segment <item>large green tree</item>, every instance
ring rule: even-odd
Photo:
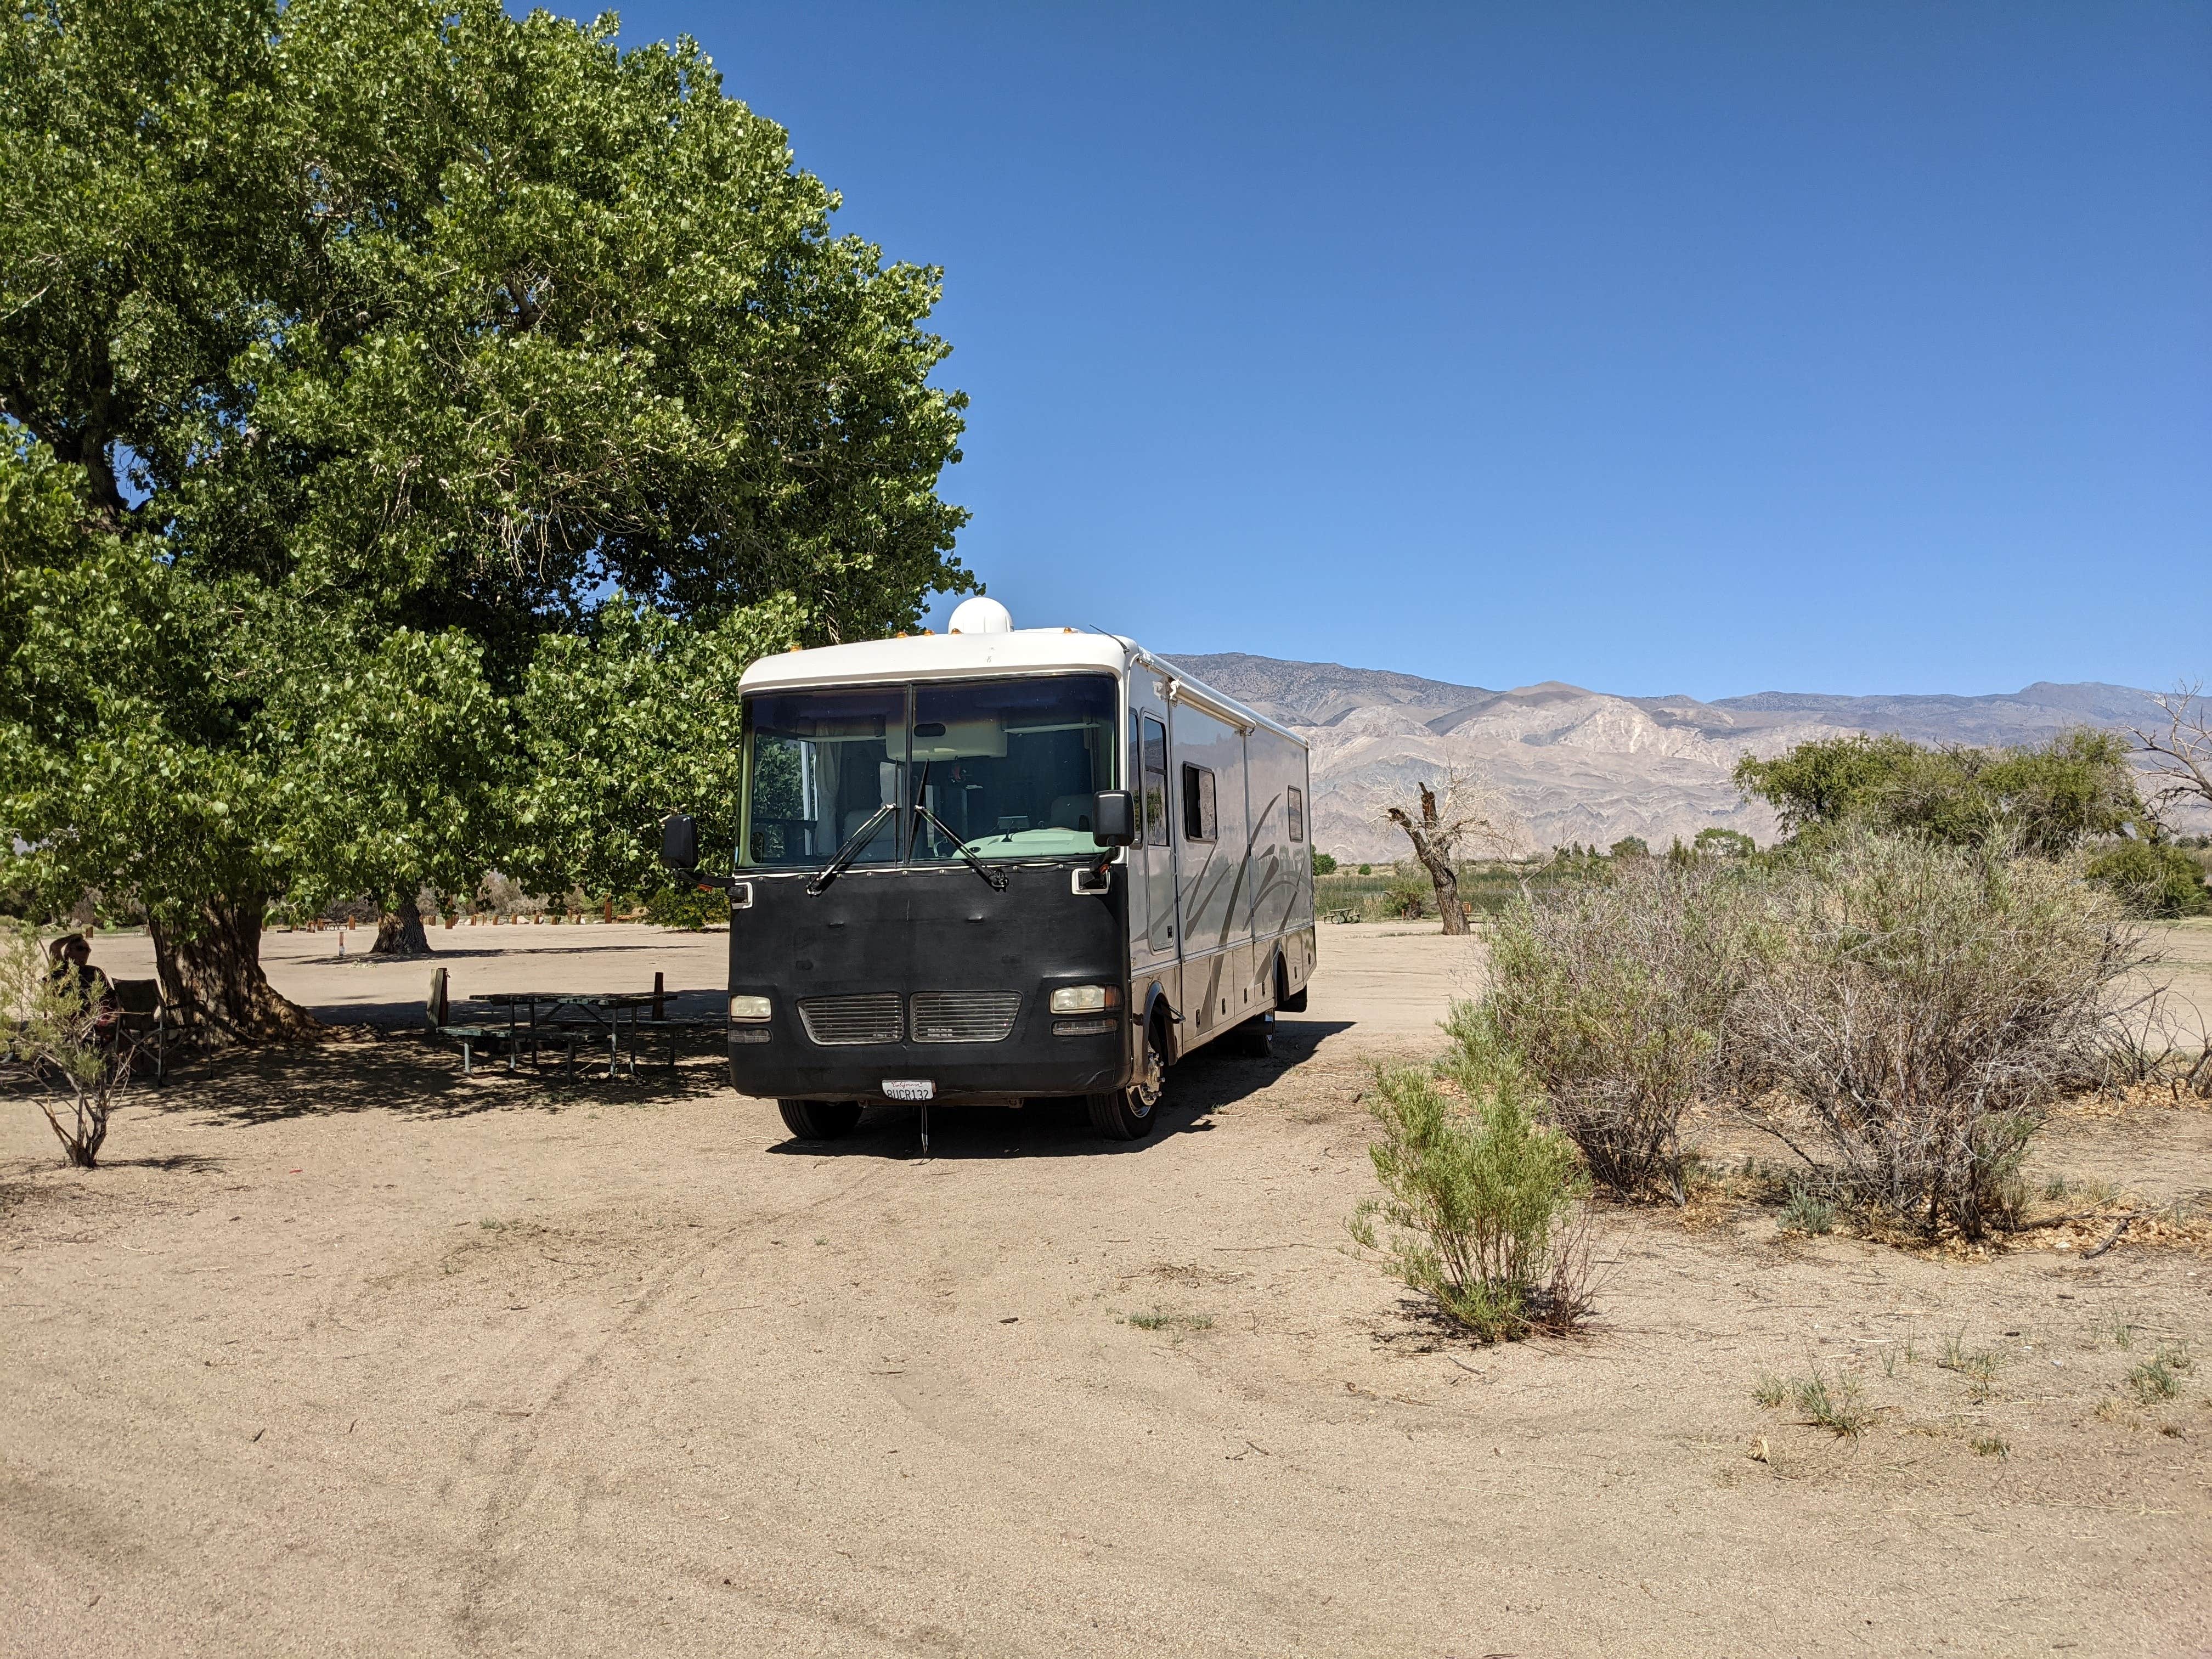
[[[923,328],[940,278],[830,228],[836,197],[793,162],[782,131],[731,98],[692,43],[619,51],[613,23],[382,0],[49,0],[9,15],[0,69],[12,116],[0,145],[0,411],[9,429],[4,483],[44,528],[6,572],[5,824],[38,887],[58,902],[94,887],[155,917],[164,976],[243,1035],[295,1026],[253,958],[262,908],[275,895],[370,891],[395,904],[508,856],[603,885],[629,865],[599,856],[627,837],[550,822],[583,797],[525,775],[526,756],[548,757],[546,677],[641,637],[635,604],[728,650],[746,638],[859,638],[915,623],[927,593],[974,586],[950,550],[964,514],[937,495],[941,469],[957,458],[963,398],[929,383],[947,348]],[[181,775],[222,835],[177,834]],[[73,638],[66,617],[82,607],[109,619]]]
[[[1735,781],[1746,795],[1764,798],[1778,810],[1785,831],[1819,842],[1851,823],[1917,835],[1942,843],[1967,846],[2002,839],[2031,854],[2054,857],[2096,838],[2150,827],[2124,740],[2118,734],[2083,728],[2059,733],[2042,744],[2004,748],[1927,747],[1893,735],[1859,735],[1807,742],[1770,759],[1746,756],[1735,769]]]

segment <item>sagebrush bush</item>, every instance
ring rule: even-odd
[[[1475,1052],[1463,1045],[1446,1067],[1449,1091],[1435,1073],[1407,1066],[1381,1073],[1370,1108],[1382,1134],[1370,1152],[1383,1195],[1362,1203],[1349,1227],[1362,1245],[1385,1252],[1397,1277],[1485,1340],[1518,1340],[1534,1330],[1569,1328],[1589,1311],[1588,1257],[1582,1223],[1582,1200],[1588,1184],[1573,1147],[1540,1120],[1540,1093],[1516,1060],[1496,1047]]]
[[[1681,1120],[1694,1100],[1710,1092],[1723,1050],[1727,1018],[1756,945],[1759,873],[1709,860],[1678,861],[1620,860],[1601,877],[1534,893],[1504,909],[1492,931],[1490,993],[1480,1012],[1457,1009],[1447,1030],[1463,1045],[1481,1020],[1515,1051],[1548,1097],[1552,1118],[1580,1147],[1595,1177],[1624,1194],[1684,1199]]]
[[[1788,866],[1766,889],[1759,939],[1728,1011],[1718,1066],[1754,1118],[1787,1137],[1791,1107],[1802,1109],[1841,1168],[1831,1174],[1861,1200],[1931,1233],[1947,1221],[1974,1237],[1999,1210],[2046,1107],[2099,1081],[2114,1005],[2147,957],[2118,902],[2062,863],[1858,831]]]
[[[2212,896],[2198,863],[2185,850],[2171,845],[2130,840],[2095,855],[2087,863],[2087,878],[2111,890],[2137,915],[2165,919],[2182,918],[2212,912]]]

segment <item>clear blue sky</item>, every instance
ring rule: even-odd
[[[938,326],[957,349],[939,377],[974,398],[965,457],[945,488],[975,514],[960,552],[1024,624],[1095,623],[1170,651],[1237,650],[1392,668],[1497,687],[1555,678],[1625,692],[2007,690],[2039,678],[2155,684],[2212,672],[2212,4],[1267,5],[736,4],[695,0],[628,9],[626,41],[694,33],[739,97],[790,129],[799,161],[845,195],[840,226],[947,272]]]

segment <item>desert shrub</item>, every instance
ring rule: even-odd
[[[0,924],[0,996],[8,1027],[0,1036],[0,1068],[24,1081],[60,1143],[68,1164],[88,1170],[96,1166],[113,1109],[128,1087],[130,1055],[127,1038],[103,1021],[100,1000],[72,979],[57,980],[51,975],[51,960],[34,926],[23,923]]]
[[[1802,1185],[1793,1188],[1781,1207],[1780,1222],[1784,1230],[1810,1235],[1825,1235],[1832,1231],[1837,1218],[1836,1206],[1817,1192]]]
[[[711,926],[726,926],[729,921],[728,895],[721,890],[703,890],[689,885],[667,887],[647,896],[644,907],[646,919],[653,924],[686,931],[702,932]]]
[[[2089,879],[2113,893],[2136,915],[2166,920],[2212,912],[2212,893],[2196,860],[2176,846],[2130,840],[2091,858],[2085,871]]]
[[[2097,1083],[2106,1033],[2122,987],[2146,960],[2140,937],[2113,899],[2058,863],[1853,830],[1821,852],[1796,860],[1767,889],[1763,938],[1726,1018],[1724,1069],[1756,1120],[1788,1138],[1776,1091],[1807,1113],[1841,1168],[1832,1173],[1863,1201],[1932,1233],[1947,1220],[1973,1237],[1998,1207],[2048,1104]]]
[[[1435,890],[1431,878],[1416,866],[1401,865],[1394,871],[1379,900],[1385,916],[1392,918],[1419,919],[1435,903]]]
[[[1494,1033],[1518,1054],[1548,1097],[1553,1119],[1581,1148],[1595,1178],[1626,1194],[1684,1198],[1681,1121],[1693,1101],[1711,1089],[1729,1009],[1754,943],[1758,888],[1754,876],[1717,860],[1618,860],[1606,879],[1571,883],[1532,894],[1503,911],[1492,936],[1491,991],[1481,1010],[1456,1009],[1447,1028],[1462,1048]]]
[[[1349,1225],[1360,1244],[1385,1252],[1395,1276],[1485,1340],[1517,1340],[1536,1330],[1569,1328],[1589,1311],[1588,1263],[1580,1205],[1587,1184],[1573,1147],[1540,1121],[1540,1091],[1512,1057],[1494,1047],[1480,1054],[1462,1050],[1447,1068],[1457,1092],[1449,1092],[1434,1073],[1408,1066],[1379,1073],[1370,1109],[1382,1133],[1370,1152],[1382,1195],[1362,1203]]]

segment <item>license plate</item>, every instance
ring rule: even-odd
[[[933,1099],[934,1095],[933,1081],[927,1079],[884,1079],[881,1085],[884,1096],[891,1100],[921,1102]]]

